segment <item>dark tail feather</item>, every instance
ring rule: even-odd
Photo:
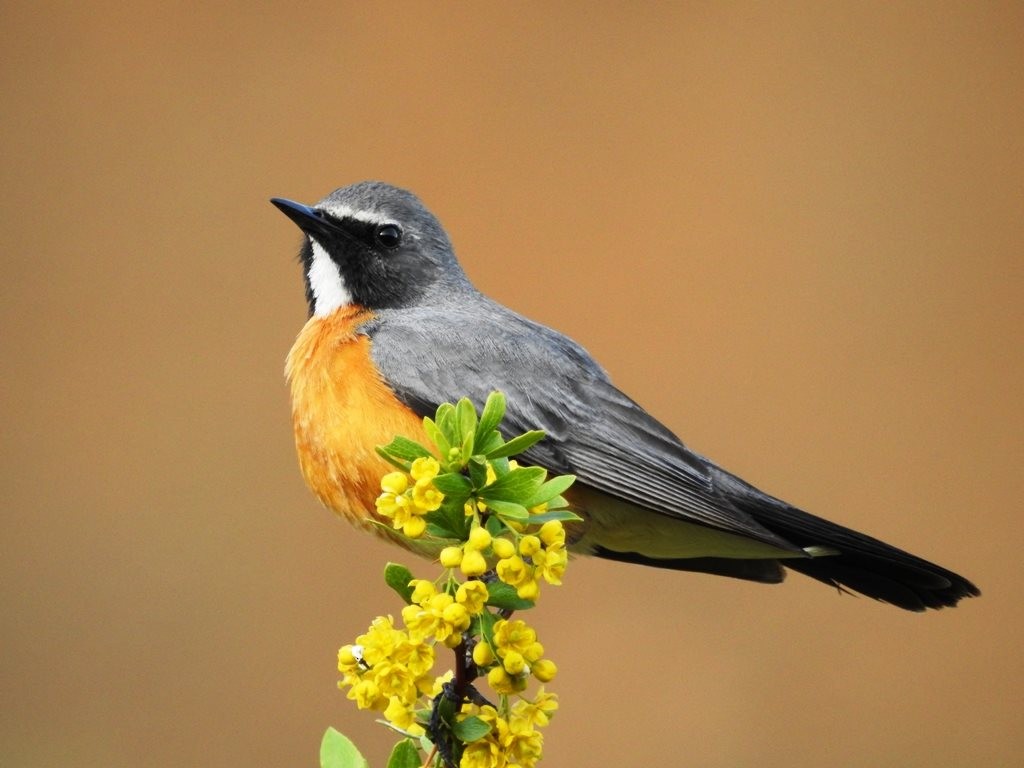
[[[962,576],[868,536],[788,506],[751,508],[745,503],[742,507],[764,526],[800,547],[824,546],[838,550],[839,554],[808,558],[787,559],[782,562],[787,567],[828,584],[848,589],[907,610],[916,611],[955,606],[960,599],[980,595],[980,589]]]
[[[801,548],[819,546],[836,550],[839,554],[781,560],[784,566],[836,587],[848,589],[907,610],[916,611],[954,606],[963,598],[980,595],[980,590],[967,579],[953,572],[866,535],[802,511],[760,491],[739,478],[710,464],[711,471],[719,488],[727,493],[731,502],[769,530]]]

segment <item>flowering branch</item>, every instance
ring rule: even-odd
[[[432,448],[400,436],[377,450],[396,470],[384,475],[375,508],[410,549],[432,555],[444,570],[435,580],[416,579],[407,567],[391,563],[385,568],[385,580],[405,602],[398,626],[392,616],[377,616],[366,633],[338,651],[339,686],[359,708],[382,712],[385,724],[402,735],[387,768],[490,768],[533,767],[542,754],[543,732],[558,706],[556,696],[543,687],[553,679],[558,668],[546,655],[534,629],[513,613],[533,608],[543,583],[560,585],[568,560],[563,522],[578,519],[562,495],[575,480],[571,475],[548,478],[544,468],[518,465],[512,458],[545,437],[535,430],[504,441],[498,429],[505,412],[505,396],[493,391],[479,416],[469,399],[438,407],[435,417],[423,421]],[[352,744],[331,728],[320,750],[323,768],[361,768],[367,764]],[[444,647],[454,650],[454,669],[439,675],[435,671],[436,651]],[[484,691],[476,686],[481,678],[487,682]],[[540,685],[528,693],[532,680]]]

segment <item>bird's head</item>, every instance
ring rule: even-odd
[[[278,197],[270,200],[304,232],[305,238],[300,253],[311,315],[326,316],[343,306],[357,305],[370,309],[412,307],[426,300],[437,300],[445,294],[468,286],[468,282],[454,255],[449,239],[439,222],[412,193],[380,182],[361,182],[334,191],[311,207]]]

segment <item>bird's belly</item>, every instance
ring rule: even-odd
[[[301,332],[288,356],[286,374],[291,390],[294,435],[301,472],[308,486],[323,504],[359,527],[387,535],[391,525],[375,525],[373,521],[381,522],[373,503],[380,492],[380,479],[392,468],[375,451],[375,446],[388,444],[395,435],[402,435],[421,442],[426,441],[421,418],[399,401],[392,390],[381,378],[370,355],[371,339],[356,332],[359,325],[371,317],[367,311],[354,307],[345,307],[328,316],[311,318]]]
[[[787,551],[750,538],[654,512],[585,487],[575,487],[569,492],[573,506],[585,519],[581,533],[571,547],[581,553],[591,553],[598,547],[621,553],[636,553],[652,559],[727,558],[750,559],[771,559],[801,556],[801,552]]]

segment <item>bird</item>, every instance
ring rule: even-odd
[[[508,401],[503,431],[543,430],[547,436],[520,456],[521,462],[578,478],[566,496],[581,521],[567,525],[569,551],[632,564],[719,575],[763,583],[780,583],[791,569],[845,592],[857,593],[912,612],[949,607],[981,591],[958,574],[867,535],[803,511],[760,490],[689,448],[669,429],[613,384],[608,374],[581,345],[553,329],[522,316],[481,293],[468,278],[441,223],[412,192],[378,181],[364,181],[337,189],[312,206],[277,197],[270,201],[303,232],[299,254],[309,315],[286,359],[285,373],[290,391],[294,435],[301,473],[312,492],[324,505],[360,528],[391,537],[413,550],[420,546],[395,534],[374,509],[382,475],[392,469],[375,451],[398,434],[427,444],[422,421],[442,404],[467,396],[479,409],[493,389],[502,391]]]

